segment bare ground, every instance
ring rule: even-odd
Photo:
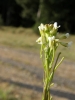
[[[6,89],[10,89],[8,88],[12,87],[14,95],[17,96],[15,97],[20,99],[18,100],[41,100],[42,95],[43,81],[42,83],[43,70],[41,62],[39,55],[40,54],[34,53],[35,52],[19,49],[6,47],[4,46],[0,46],[0,88]],[[51,94],[52,94],[54,99],[52,100],[75,100],[75,63],[70,61],[64,61],[61,65],[57,70],[55,74],[54,80],[53,80],[55,84],[51,89]]]

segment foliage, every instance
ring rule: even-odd
[[[3,25],[3,20],[1,14],[0,17],[0,25]]]
[[[75,31],[74,25],[75,27],[74,23],[75,25],[75,19],[74,8],[75,10],[74,0],[70,1],[66,0],[67,1],[63,0],[58,1],[54,0],[46,0],[48,1],[44,0],[40,0],[40,2],[41,2],[39,7],[40,11],[40,14],[39,19],[37,16],[37,22],[35,22],[40,24],[41,23],[45,23],[43,24],[48,23],[52,23],[56,21],[57,21],[59,25],[60,23],[62,27],[61,27],[59,31],[65,32],[66,31],[71,32],[69,33],[74,33]],[[34,29],[37,31],[37,28]],[[37,27],[38,24],[37,24],[36,24]]]
[[[0,16],[1,14],[0,23],[1,21],[3,25],[12,26],[17,26],[30,27],[34,26],[35,31],[37,32],[37,26],[41,23],[52,23],[56,21],[59,22],[57,23],[62,25],[62,28],[61,26],[60,31],[65,31],[63,32],[67,31],[73,33],[75,32],[75,27],[74,29],[75,23],[75,12],[74,14],[75,5],[74,0],[58,0],[60,1],[52,0],[8,0],[8,3],[7,0],[1,0],[0,3]]]
[[[4,25],[9,25],[18,26],[22,25],[23,26],[28,27],[32,26],[35,22],[36,14],[38,6],[38,1],[33,0],[29,1],[31,0],[11,0],[13,1],[8,0],[8,3],[6,0],[2,0],[0,6],[1,6],[0,13],[2,16],[4,23]]]

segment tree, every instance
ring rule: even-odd
[[[58,1],[54,0],[1,0],[0,3],[0,16],[1,16],[0,20],[3,20],[0,22],[4,24],[2,25],[17,26],[30,27],[34,26],[34,29],[37,30],[39,29],[37,27],[41,24],[39,23],[44,23],[44,24],[48,23],[52,23],[52,22],[54,23],[55,21],[62,26],[60,29],[60,31],[65,31],[63,32],[67,31],[73,33],[75,32],[75,27],[74,29],[75,23],[75,12],[74,14],[75,5],[74,0],[56,0]]]
[[[36,27],[41,23],[46,23],[44,24],[49,23],[51,23],[56,21],[57,23],[58,21],[58,24],[62,25],[62,28],[60,28],[60,31],[66,32],[67,31],[72,33],[75,32],[75,27],[74,29],[75,23],[75,12],[74,14],[75,5],[74,0],[68,0],[70,1],[66,0],[58,0],[60,1],[52,0],[40,0],[40,3],[38,13],[37,15],[40,15],[38,16],[37,17],[36,25],[34,26]]]
[[[1,0],[0,3],[0,14],[2,17],[4,24],[4,25],[8,25],[6,26],[11,25],[16,26],[20,26],[20,25],[25,27],[29,27],[33,26],[34,22],[35,24],[36,16],[38,8],[39,1],[37,0],[7,0],[9,1],[5,0]]]
[[[36,16],[38,8],[39,0],[16,0],[17,3],[22,7],[21,18],[22,18],[21,22],[22,26],[29,27],[34,25],[35,24]]]
[[[4,22],[4,26],[5,25],[9,26],[7,25],[19,26],[20,24],[20,20],[21,16],[20,18],[20,13],[22,9],[21,8],[15,1],[16,0],[8,0],[8,3],[7,0],[2,0],[1,3],[1,8],[0,12],[2,16]]]

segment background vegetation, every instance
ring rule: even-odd
[[[61,26],[60,31],[65,31],[63,32],[67,31],[73,34],[74,34],[75,30],[74,25],[75,27],[75,14],[74,9],[75,11],[75,5],[74,0],[58,0],[60,1],[52,0],[0,0],[0,25],[9,26],[15,26],[19,27],[17,26],[30,27],[34,27],[35,31],[37,28],[37,27],[41,22],[46,23],[54,23],[52,22],[57,21],[62,27]]]

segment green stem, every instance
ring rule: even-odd
[[[42,100],[50,100],[50,88],[49,90],[50,86],[49,88],[49,83],[46,81],[44,81],[44,85],[43,94]]]
[[[49,56],[49,51],[45,52],[45,64],[44,62],[45,66],[44,77],[44,81],[43,79],[44,83],[43,96],[42,100],[50,100],[50,84],[52,81],[53,77],[53,73],[51,73],[49,69],[50,69],[49,66],[50,64],[52,70],[52,66],[54,59],[55,53],[55,49],[53,47],[53,52],[52,50]],[[51,59],[50,61],[50,57],[51,55]],[[51,77],[49,80],[50,75]]]
[[[51,69],[54,59],[55,53],[55,48],[53,47],[52,57],[51,60],[50,64],[49,69]]]

